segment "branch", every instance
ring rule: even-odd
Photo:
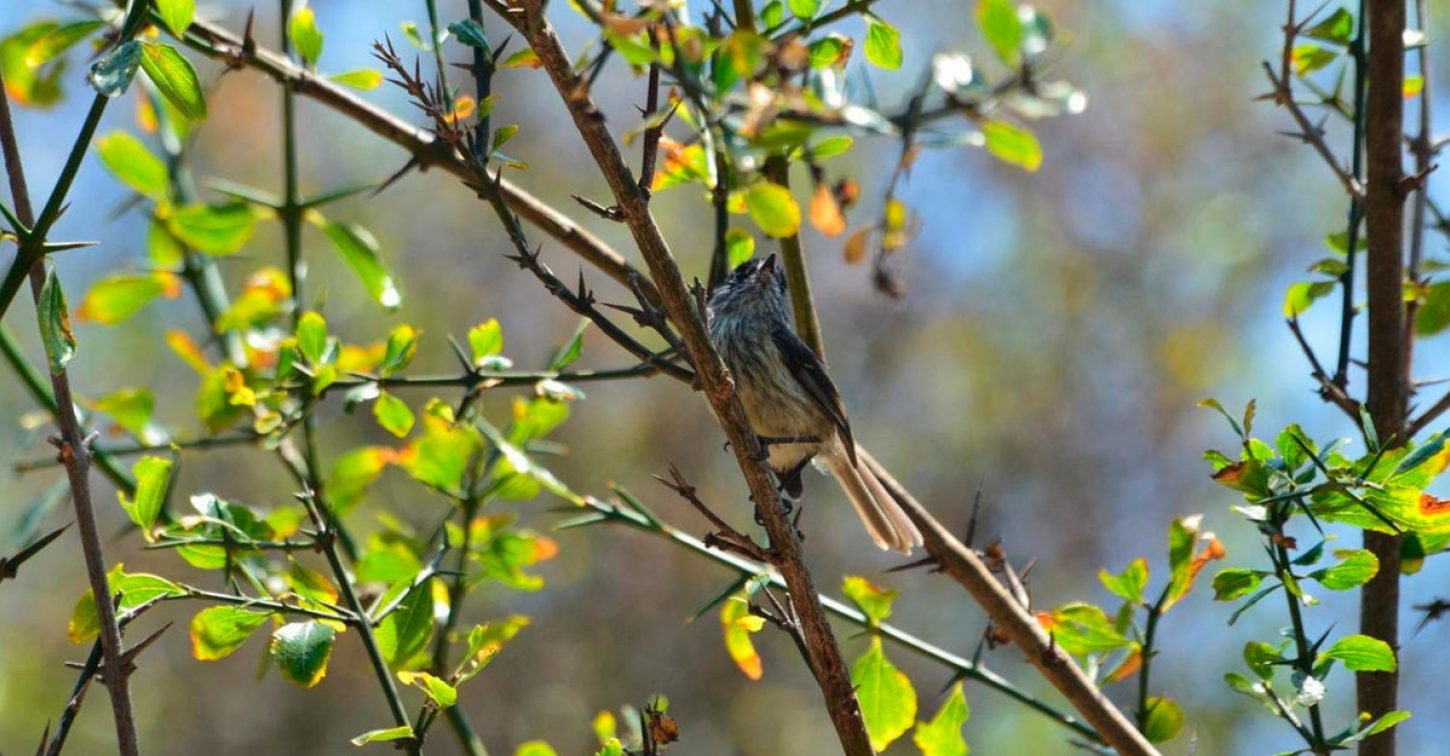
[[[994,622],[1024,653],[1028,661],[1061,692],[1097,731],[1103,741],[1123,756],[1144,756],[1157,753],[1121,712],[1108,700],[1070,656],[1060,648],[1027,611],[991,573],[988,567],[973,551],[962,544],[913,497],[878,461],[862,448],[860,456],[923,533],[925,549],[947,574],[966,589],[988,613]]]
[[[654,280],[664,308],[680,332],[702,389],[727,435],[777,555],[776,564],[784,578],[813,659],[812,665],[843,748],[849,756],[873,753],[849,673],[817,596],[812,577],[801,558],[799,538],[783,511],[763,454],[721,359],[709,341],[700,313],[696,310],[671,251],[648,207],[648,201],[622,156],[591,96],[581,89],[570,58],[537,1],[524,9],[494,0],[487,4],[526,38],[567,107],[575,125],[606,180]]]
[[[183,42],[205,56],[222,60],[231,65],[253,68],[271,77],[281,85],[336,111],[358,124],[409,152],[421,167],[438,167],[465,181],[488,180],[476,174],[469,161],[428,132],[410,124],[360,98],[344,88],[297,66],[275,52],[255,44],[247,46],[228,32],[210,23],[198,20],[190,26]],[[573,219],[508,181],[502,181],[501,191],[509,208],[625,287],[633,267],[606,243],[576,223]],[[646,294],[656,302],[658,295],[650,282],[644,281]]]
[[[89,480],[90,459],[89,440],[82,433],[76,414],[67,372],[64,368],[51,374],[51,387],[57,410],[55,415],[61,434],[57,445],[66,469],[92,595],[96,597],[102,654],[108,674],[106,680],[112,706],[118,751],[124,756],[137,756],[139,748],[121,635],[107,575],[107,568],[92,501]],[[34,300],[38,305],[45,276],[42,250],[50,223],[58,216],[62,202],[90,140],[109,99],[98,94],[71,153],[72,157],[53,191],[42,216],[43,223],[37,224],[32,209],[3,80],[0,76],[0,145],[18,220],[30,229],[13,265],[29,275]],[[126,28],[133,34],[147,0],[137,0],[128,16]],[[4,311],[15,291],[10,292],[0,298],[0,312]],[[28,256],[28,249],[38,252]]]
[[[907,631],[889,623],[872,624],[864,614],[848,604],[823,595],[819,599],[826,611],[868,632],[872,632],[949,670],[956,676],[979,681],[988,687],[1026,705],[1093,742],[1102,742],[1096,731],[1081,721],[1028,694],[998,674],[974,660],[967,659],[938,647]],[[785,589],[786,585],[780,574],[767,566],[718,549],[646,513],[641,504],[621,492],[620,498],[639,510],[633,510],[614,504],[606,504],[591,497],[586,497],[586,505],[606,521],[634,528],[679,545],[731,568],[743,579],[765,574],[769,576],[771,586]],[[568,522],[558,528],[573,527]]]

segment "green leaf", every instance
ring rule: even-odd
[[[406,437],[413,427],[415,420],[413,412],[404,401],[383,390],[379,395],[374,404],[374,414],[380,426],[399,438]]]
[[[378,304],[391,311],[401,305],[401,295],[391,274],[382,262],[377,241],[369,231],[361,226],[321,220],[320,227],[329,238],[338,252],[363,282],[370,295]]]
[[[789,190],[779,185],[767,182],[761,182],[752,186],[746,191],[745,198],[747,209],[752,220],[767,234],[774,237],[787,237],[796,234],[802,221],[800,209]]]
[[[1318,581],[1327,589],[1340,591],[1358,587],[1366,583],[1376,575],[1380,566],[1378,558],[1372,552],[1362,549],[1337,550],[1334,555],[1342,561],[1333,566],[1311,573],[1310,577]]]
[[[1292,60],[1297,76],[1304,77],[1331,64],[1339,57],[1340,53],[1314,44],[1301,44],[1294,47],[1292,51]]]
[[[906,675],[893,666],[885,655],[880,638],[873,636],[868,650],[851,665],[851,680],[856,689],[862,713],[872,745],[878,751],[884,750],[914,725],[917,706],[916,693]]]
[[[860,576],[847,576],[843,582],[843,591],[867,617],[872,624],[880,623],[890,616],[893,602],[901,592],[883,588]]]
[[[471,18],[448,24],[447,28],[462,44],[483,50],[491,55],[492,50],[485,31],[478,22]]]
[[[123,491],[117,491],[121,506],[135,524],[139,526],[145,539],[149,542],[153,540],[154,525],[164,505],[172,483],[173,460],[161,457],[145,456],[133,466],[132,473],[136,481],[135,500],[130,500]]]
[[[76,355],[76,341],[71,329],[69,313],[63,290],[53,268],[48,268],[40,294],[37,310],[40,331],[51,375],[59,375]]]
[[[770,0],[762,9],[760,13],[760,20],[766,28],[772,28],[781,24],[784,19],[784,6],[780,0]]]
[[[132,609],[159,597],[185,595],[184,589],[170,581],[158,576],[144,573],[126,574],[122,565],[118,564],[107,575],[109,588],[113,595],[120,594],[119,609],[124,610]],[[68,637],[71,643],[77,644],[96,638],[100,629],[99,617],[92,592],[87,590],[74,606],[68,625]]]
[[[900,68],[903,58],[899,31],[893,26],[873,14],[865,14],[867,25],[867,33],[865,43],[865,55],[869,62],[883,69],[894,70]]]
[[[140,438],[146,436],[154,407],[154,397],[148,389],[143,388],[122,389],[95,400],[92,404],[93,409],[107,414],[122,428]]]
[[[1131,562],[1119,575],[1112,575],[1104,569],[1099,571],[1099,580],[1109,592],[1137,605],[1143,602],[1143,595],[1149,579],[1149,568],[1145,559],[1140,557]]]
[[[1450,327],[1450,281],[1442,281],[1429,286],[1424,296],[1424,300],[1416,313],[1415,328],[1417,335],[1428,336],[1440,333]]]
[[[127,319],[162,295],[172,299],[180,294],[180,282],[174,274],[167,272],[147,273],[120,273],[107,276],[96,282],[85,296],[76,312],[77,318],[106,325],[113,325]]]
[[[505,644],[512,640],[521,630],[529,625],[531,621],[529,617],[522,615],[513,615],[505,619],[474,626],[467,636],[467,652],[461,661],[456,674],[458,684],[473,678],[501,651]]]
[[[1320,654],[1320,659],[1337,659],[1343,662],[1346,668],[1354,672],[1369,671],[1394,672],[1397,666],[1394,652],[1385,641],[1368,636],[1356,634],[1341,638]]]
[[[740,264],[753,257],[755,248],[755,239],[747,230],[739,228],[730,228],[725,235],[725,241],[728,269],[732,270]]]
[[[408,685],[412,685],[420,689],[435,703],[441,708],[447,708],[456,704],[458,697],[457,689],[443,680],[427,672],[417,672],[401,671],[397,673],[399,680]]]
[[[97,92],[108,98],[115,98],[125,93],[134,77],[142,57],[141,43],[134,40],[130,40],[121,44],[109,54],[92,64],[88,78],[91,85]]]
[[[288,35],[299,57],[307,68],[315,67],[323,49],[324,37],[317,25],[314,12],[310,7],[304,6],[295,11],[289,23]]]
[[[407,725],[397,726],[397,727],[367,731],[351,739],[351,743],[357,746],[362,746],[370,743],[394,741],[412,738],[413,734],[412,726]]]
[[[513,756],[557,756],[556,752],[546,741],[540,740],[535,740],[521,744],[515,751]]]
[[[845,153],[852,147],[854,140],[848,136],[837,136],[824,139],[810,147],[810,153],[817,161],[840,155]]]
[[[322,365],[328,350],[328,342],[327,323],[322,315],[314,311],[307,311],[299,319],[296,331],[298,349],[311,365],[318,366]]]
[[[964,696],[962,683],[958,682],[952,687],[951,692],[931,721],[918,723],[913,734],[913,741],[920,750],[923,756],[967,756],[969,751],[961,729],[971,714]]]
[[[178,208],[169,220],[169,229],[180,242],[207,254],[219,256],[231,255],[242,249],[252,238],[259,212],[245,202],[237,201],[219,205],[191,205]]]
[[[387,605],[403,591],[408,591],[396,610],[383,619],[377,628],[376,637],[384,658],[392,669],[402,669],[409,665],[414,656],[425,650],[434,632],[434,601],[429,581],[425,581],[414,588],[410,579],[396,584],[385,593],[380,605]]]
[[[1262,575],[1256,570],[1241,568],[1229,568],[1221,571],[1214,576],[1213,585],[1216,600],[1225,601],[1238,599],[1258,589],[1262,581]]]
[[[492,137],[491,146],[491,150],[498,150],[516,135],[520,131],[520,126],[516,124],[508,124],[495,130]]]
[[[285,678],[293,684],[303,688],[313,687],[325,676],[327,664],[334,645],[335,631],[327,625],[317,621],[288,623],[274,632],[271,643],[270,654]]]
[[[810,66],[817,69],[845,65],[854,44],[852,40],[839,34],[832,34],[809,44],[809,54]]]
[[[579,323],[571,337],[556,353],[551,360],[549,370],[555,372],[563,371],[577,360],[582,355],[584,334],[591,322],[588,318],[581,318]]]
[[[818,4],[817,0],[787,0],[787,4],[793,15],[802,20],[807,21],[813,19],[818,10]]]
[[[1039,142],[1031,131],[1003,121],[988,121],[982,125],[982,131],[985,138],[985,147],[988,152],[1004,162],[1019,166],[1030,172],[1037,171],[1042,162],[1043,156]]]
[[[182,36],[193,20],[195,9],[195,0],[156,0],[156,9],[169,30],[178,38]]]
[[[329,80],[340,85],[363,91],[369,91],[377,88],[384,82],[384,77],[381,71],[374,69],[360,69],[330,76]]]
[[[1378,734],[1385,731],[1410,718],[1412,714],[1408,711],[1400,710],[1396,710],[1387,713],[1381,717],[1368,727],[1364,733],[1366,737]]]
[[[1332,42],[1343,45],[1349,45],[1354,32],[1354,18],[1345,8],[1337,8],[1329,17],[1302,32],[1303,36]]]
[[[393,329],[389,335],[384,356],[379,368],[380,375],[387,377],[407,368],[411,363],[416,352],[419,332],[410,325],[402,324]]]
[[[1286,290],[1283,306],[1283,313],[1286,318],[1294,319],[1307,310],[1317,300],[1333,292],[1338,283],[1330,281],[1320,281],[1318,282],[1299,282],[1292,285]]]
[[[72,47],[99,29],[108,26],[104,21],[86,20],[66,23],[56,26],[42,35],[25,50],[23,64],[30,69],[38,69],[62,55]],[[11,82],[12,71],[7,68],[4,72],[8,86]]]
[[[1153,743],[1162,743],[1173,739],[1182,729],[1184,722],[1184,715],[1178,704],[1171,699],[1153,696],[1149,696],[1145,702],[1149,712],[1143,731],[1144,737]]]
[[[475,366],[481,366],[487,358],[501,353],[503,346],[503,335],[501,327],[497,319],[491,319],[470,329],[467,335]]]
[[[192,642],[194,659],[205,661],[212,661],[224,658],[240,648],[252,633],[268,621],[273,613],[248,609],[236,606],[215,606],[195,614],[190,624],[190,637]]]
[[[1019,57],[1023,39],[1023,29],[1016,8],[1010,0],[979,0],[976,10],[976,18],[984,38],[993,49],[999,59],[1009,65],[1014,65]]]
[[[448,422],[430,416],[426,409],[424,417],[427,434],[411,444],[404,451],[399,462],[415,480],[447,492],[455,491],[459,488],[470,457],[479,448],[481,441],[477,433],[467,426],[449,427]]]
[[[327,480],[326,489],[333,499],[334,506],[343,512],[347,511],[378,478],[394,456],[393,450],[385,447],[369,446],[351,450],[338,457],[334,463]]]
[[[1039,616],[1039,621],[1053,636],[1057,644],[1070,654],[1081,656],[1092,653],[1115,650],[1126,646],[1131,642],[1116,630],[1113,623],[1102,609],[1096,606],[1079,602],[1073,602],[1053,610],[1050,614]]]
[[[162,160],[150,152],[138,139],[123,131],[114,131],[96,140],[95,148],[102,162],[110,172],[125,184],[140,193],[153,199],[163,199],[168,195],[170,182],[167,169]]]
[[[169,45],[142,42],[141,47],[140,64],[160,92],[183,116],[192,121],[201,121],[207,117],[207,109],[204,93],[200,82],[192,66],[176,49]]]

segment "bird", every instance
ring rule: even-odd
[[[773,254],[741,262],[712,292],[707,303],[707,324],[710,340],[729,369],[748,418],[767,455],[767,461],[786,495],[798,500],[803,490],[801,471],[810,461],[837,480],[877,547],[907,555],[923,542],[920,532],[862,459],[840,395],[822,360],[792,329],[786,279]]]

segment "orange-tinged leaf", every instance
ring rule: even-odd
[[[1056,618],[1049,612],[1036,612],[1035,617],[1039,625],[1046,631],[1051,632],[1057,622]]]
[[[542,536],[536,536],[533,541],[534,552],[533,557],[535,562],[543,561],[554,558],[558,553],[559,549],[556,541],[550,538]]]
[[[871,227],[863,227],[853,232],[847,239],[844,245],[844,259],[849,264],[858,264],[866,259],[868,251],[868,245]]]
[[[810,203],[808,212],[810,220],[813,226],[822,233],[831,237],[839,236],[846,229],[846,220],[840,208],[830,187],[824,183],[820,183],[816,187]]]
[[[759,680],[763,674],[763,663],[752,642],[749,629],[741,624],[739,620],[750,616],[748,601],[742,596],[736,595],[725,601],[721,613],[721,620],[724,631],[724,638],[727,652],[742,672],[751,680]]]
[[[211,368],[199,346],[187,333],[178,329],[173,329],[166,332],[165,337],[166,343],[182,360],[199,373],[204,375],[211,372]]]
[[[1136,649],[1131,655],[1126,658],[1120,666],[1109,675],[1108,682],[1117,682],[1127,678],[1137,672],[1142,667],[1142,654],[1141,649]]]
[[[1442,514],[1450,509],[1450,499],[1441,499],[1427,493],[1422,493],[1418,503],[1418,507],[1421,514],[1428,517]]]
[[[447,117],[448,123],[457,123],[471,116],[476,111],[476,100],[470,96],[465,95],[458,97],[455,101],[453,111]]]

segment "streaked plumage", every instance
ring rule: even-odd
[[[768,446],[769,463],[792,496],[801,493],[797,474],[804,463],[811,460],[838,480],[878,547],[909,554],[912,547],[922,543],[918,530],[858,457],[855,441],[839,394],[824,365],[791,328],[785,281],[772,256],[743,263],[713,292],[709,304],[709,330],[712,341],[731,370],[743,404],[755,432],[765,438],[814,437],[818,442],[775,443]]]

